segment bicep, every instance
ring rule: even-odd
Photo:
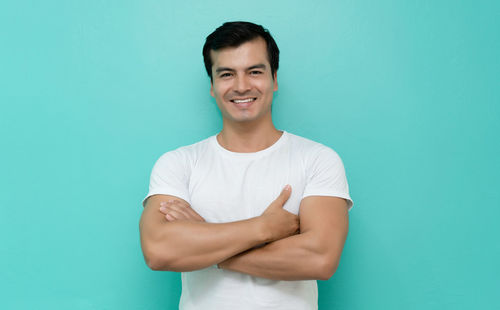
[[[303,199],[300,206],[299,219],[300,217],[300,233],[309,235],[317,251],[336,258],[340,257],[347,236],[348,228],[348,206],[346,200],[338,197],[324,196],[310,196]]]
[[[186,201],[180,198],[171,195],[167,195],[157,194],[158,195],[153,195],[147,198],[142,215],[141,216],[139,227],[141,236],[141,242],[149,241],[147,239],[153,239],[161,233],[160,229],[162,225],[163,225],[169,222],[164,218],[164,214],[160,212],[160,203],[165,202],[172,199],[181,201],[187,203]]]

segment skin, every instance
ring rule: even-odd
[[[262,37],[233,48],[227,48],[216,51],[211,51],[213,80],[211,84],[210,94],[214,97],[223,117],[223,128],[217,137],[220,144],[227,149],[234,152],[256,152],[268,147],[278,140],[282,133],[275,128],[272,120],[271,107],[274,93],[278,88],[277,78],[276,74],[272,75],[267,55],[266,44]],[[249,107],[240,107],[230,100],[238,98],[257,98]]]
[[[206,223],[202,217],[194,211],[188,203],[174,196],[156,195],[148,198],[140,223],[141,243],[146,261],[153,270],[191,271],[217,264],[220,268],[276,280],[328,279],[333,275],[339,263],[348,230],[348,217],[346,200],[335,197],[311,196],[301,200],[299,217],[284,210],[283,206],[293,189],[285,188],[276,200],[270,204],[262,215],[248,220],[221,224]],[[234,152],[256,152],[271,146],[279,139],[282,133],[275,128],[272,121],[271,108],[274,91],[278,90],[277,75],[272,76],[265,42],[261,37],[234,48],[227,48],[211,52],[213,78],[210,91],[223,115],[223,129],[217,136],[218,142],[227,149]],[[251,104],[235,104],[234,99],[256,98]]]
[[[146,262],[152,270],[189,271],[196,270],[217,264],[244,251],[262,244],[278,240],[298,233],[299,224],[297,216],[284,210],[283,205],[289,199],[291,188],[284,188],[275,201],[271,203],[261,216],[241,221],[219,224],[207,223],[183,200],[174,196],[162,195],[155,195],[148,198],[140,223],[141,245]]]

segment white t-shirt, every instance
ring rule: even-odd
[[[234,153],[222,147],[214,136],[194,144],[176,149],[161,156],[154,166],[151,176],[148,197],[157,194],[173,195],[186,200],[207,222],[220,223],[236,221],[259,216],[280,193],[286,184],[290,184],[293,192],[283,208],[298,215],[301,200],[308,196],[334,196],[346,199],[350,210],[352,206],[343,164],[339,156],[331,149],[323,145],[284,131],[279,140],[266,149],[253,153]],[[210,267],[200,270],[182,273],[182,293],[179,308],[187,310],[192,309],[214,309],[218,310],[251,309],[317,309],[317,284],[315,280],[297,281],[278,281],[255,277],[240,273]]]

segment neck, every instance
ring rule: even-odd
[[[217,139],[220,145],[230,151],[235,152],[240,152],[244,153],[257,152],[266,149],[275,143],[281,136],[282,132],[276,129],[271,121],[260,125],[240,123],[234,124],[224,121],[222,131],[217,135]]]

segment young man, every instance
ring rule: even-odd
[[[179,307],[185,309],[317,309],[317,279],[326,280],[333,275],[338,265],[348,229],[348,209],[352,206],[343,165],[338,155],[328,147],[275,128],[272,121],[271,108],[274,91],[278,90],[277,77],[279,50],[269,32],[261,26],[245,22],[233,22],[224,24],[207,37],[203,52],[207,72],[211,80],[211,94],[215,99],[223,117],[223,128],[220,133],[202,141],[164,154],[156,163],[152,172],[149,192],[144,202],[145,208],[140,222],[141,242],[146,262],[151,269],[182,272],[182,294]]]

